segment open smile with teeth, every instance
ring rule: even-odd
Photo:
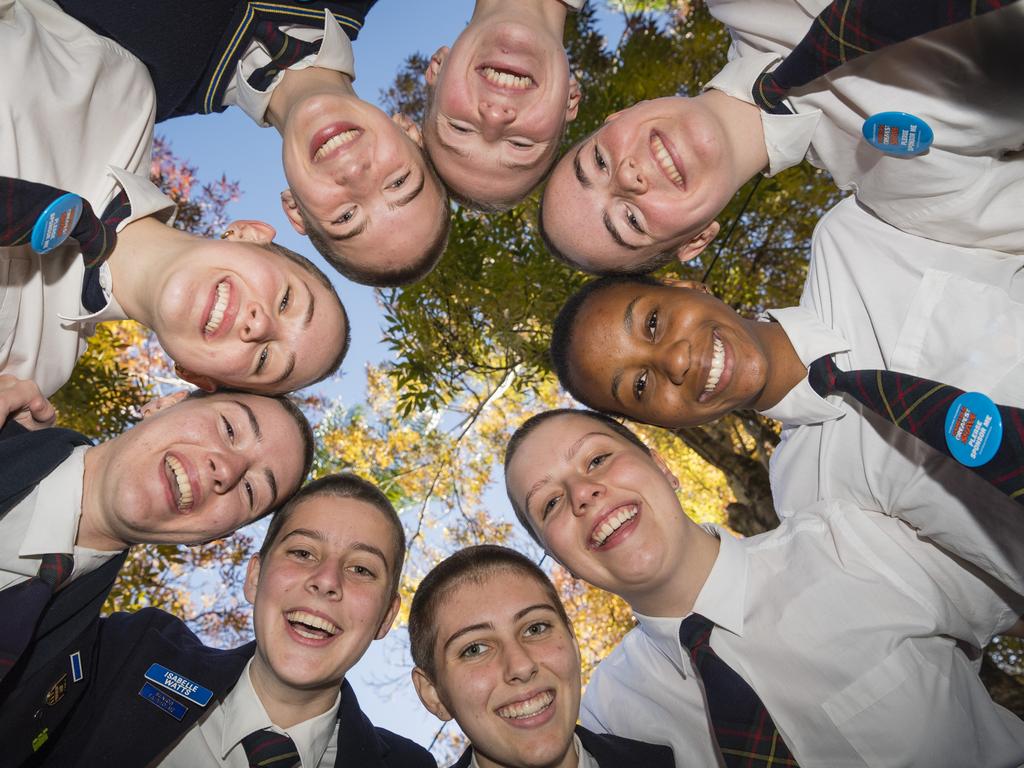
[[[592,546],[596,548],[603,546],[609,537],[625,524],[637,516],[639,510],[637,505],[634,504],[620,508],[616,513],[609,516],[597,529],[592,535],[591,540]]]
[[[358,129],[351,129],[333,136],[324,142],[317,150],[314,155],[314,161],[318,161],[334,150],[350,143],[356,139],[362,132]]]
[[[230,294],[230,284],[226,281],[222,281],[217,285],[216,292],[216,299],[204,327],[204,332],[209,335],[215,333],[220,326],[229,302]]]
[[[321,640],[333,637],[341,631],[339,627],[325,618],[304,611],[299,610],[286,613],[285,617],[296,633],[305,638]]]
[[[705,396],[714,393],[718,384],[725,366],[725,348],[716,331],[713,335],[713,347],[711,364],[703,392]]]
[[[167,455],[165,459],[165,466],[172,482],[172,488],[175,492],[176,505],[179,512],[186,512],[191,510],[194,502],[194,497],[188,476],[182,463],[175,456]]]
[[[664,173],[673,184],[679,187],[683,186],[684,179],[680,171],[677,167],[671,155],[660,136],[656,133],[652,133],[650,141],[651,147],[655,158]]]
[[[534,81],[532,77],[528,75],[521,75],[508,71],[499,70],[489,66],[485,66],[480,70],[485,79],[499,87],[517,90],[526,90],[534,85]]]
[[[498,715],[507,719],[524,719],[539,714],[551,706],[555,698],[553,693],[549,691],[544,691],[524,701],[511,704],[496,710]]]

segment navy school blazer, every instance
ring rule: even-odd
[[[208,647],[178,618],[158,609],[148,608],[135,613],[118,613],[99,621],[88,647],[77,645],[85,664],[83,690],[62,727],[27,765],[66,768],[141,768],[162,757],[198,721],[205,712],[232,689],[255,650],[254,642],[227,651]],[[348,682],[343,680],[339,713],[338,768],[436,768],[435,760],[425,749],[405,738],[373,726],[360,709],[356,696]],[[154,662],[212,692],[213,696],[206,708],[156,685],[166,709],[139,695],[147,681],[145,675]],[[62,674],[67,656],[58,657],[48,678],[41,678],[35,697],[45,696],[46,682]],[[181,717],[180,721],[166,710],[173,708]],[[168,698],[178,706],[166,704]]]

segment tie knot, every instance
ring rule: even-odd
[[[42,559],[38,576],[56,591],[71,575],[74,565],[73,556],[66,554],[45,554]]]
[[[843,373],[836,365],[831,356],[825,356],[813,362],[808,368],[808,380],[810,385],[819,396],[824,397],[836,391],[840,378]]]
[[[250,768],[299,768],[301,761],[294,743],[289,736],[266,729],[252,732],[241,740]]]
[[[699,614],[693,613],[681,622],[679,634],[681,643],[692,652],[703,646],[708,644],[712,630],[714,626],[713,622]]]

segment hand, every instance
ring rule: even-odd
[[[36,383],[30,380],[19,379],[12,375],[4,374],[0,376],[0,426],[10,417],[27,429],[36,430],[53,426],[56,419],[55,409],[41,393]]]

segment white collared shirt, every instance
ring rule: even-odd
[[[895,519],[866,512],[846,502],[826,500],[786,519],[778,529],[742,540],[718,530],[722,547],[693,609],[716,624],[710,643],[715,652],[756,690],[801,767],[833,768],[849,766],[970,766],[977,768],[1018,765],[1024,760],[1024,722],[992,702],[961,642],[973,655],[992,635],[1014,624],[1023,599],[987,584]],[[582,700],[583,726],[673,748],[678,766],[717,765],[701,685],[678,635],[681,618],[637,617],[640,623],[596,670]]]
[[[909,235],[881,222],[847,198],[822,218],[813,236],[811,265],[799,307],[769,312],[782,325],[804,365],[832,352],[843,370],[885,369],[908,373],[986,394],[1000,404],[1024,406],[1024,257],[1008,257],[997,252],[956,247]],[[847,396],[818,397],[805,379],[764,415],[783,421],[782,440],[771,458],[770,475],[776,512],[784,518],[821,499],[842,498],[868,509],[900,517],[936,541],[1024,594],[1024,546],[1019,505],[973,474]]]
[[[119,553],[76,546],[81,510],[85,452],[90,446],[75,447],[70,456],[41,481],[30,493],[0,519],[0,591],[38,574],[42,556],[48,554],[71,554],[74,558],[74,568],[68,582],[95,570]]]
[[[326,712],[286,729],[279,728],[272,723],[252,684],[250,673],[252,662],[251,658],[234,687],[222,701],[211,705],[210,711],[156,764],[163,768],[246,768],[250,765],[241,742],[250,733],[265,729],[290,736],[300,756],[302,768],[334,768],[337,754],[338,732],[338,711],[340,704],[340,690],[334,703]]]
[[[1019,45],[1024,36],[1024,6],[1017,5],[905,42],[852,62],[792,93],[787,101],[794,115],[762,115],[771,175],[802,160],[806,156],[813,164],[828,171],[841,189],[852,191],[876,216],[905,231],[964,246],[982,246],[1012,253],[1024,253],[1024,230],[1019,213],[1024,195],[1024,154],[1009,155],[1024,146],[1024,82],[1019,77]],[[755,79],[789,53],[807,32],[814,17],[828,4],[828,0],[710,0],[711,13],[730,28],[733,39],[729,63],[708,85],[749,103]],[[935,133],[934,143],[926,154],[911,158],[888,156],[869,146],[860,135],[864,120],[884,111],[907,111],[925,120]]]
[[[573,734],[573,742],[575,751],[578,756],[577,768],[600,768],[597,762],[584,748],[577,734]],[[475,751],[471,758],[470,764],[470,768],[480,768]]]

